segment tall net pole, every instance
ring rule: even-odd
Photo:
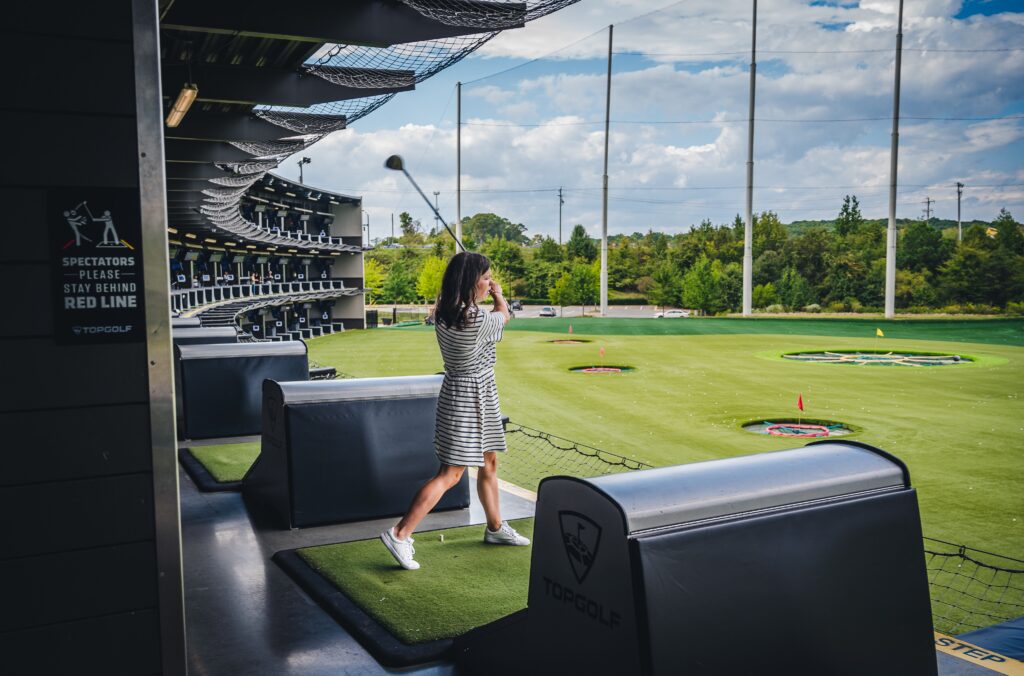
[[[752,263],[753,259],[752,246],[753,214],[753,157],[756,68],[756,36],[757,0],[753,0],[752,39],[749,92],[748,139],[748,150],[746,168],[746,216],[744,234],[742,307],[742,316],[750,316],[752,312]]]
[[[608,166],[609,144],[612,61],[613,25],[609,25],[607,78],[604,153],[602,220],[601,253],[600,288],[600,310],[601,316],[607,316],[608,310],[608,260]]]
[[[456,92],[457,104],[457,132],[456,136],[457,144],[457,164],[456,171],[457,175],[456,196],[456,225],[455,230],[457,240],[462,241],[461,195],[461,90],[462,82],[457,82]]]
[[[893,318],[895,311],[896,252],[897,241],[896,218],[898,151],[898,137],[902,40],[903,0],[899,0],[895,61],[895,76],[893,106],[893,115],[891,139],[890,182],[886,247],[885,309],[883,314],[887,318]]]

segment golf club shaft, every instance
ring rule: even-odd
[[[423,192],[409,173],[403,167],[402,170],[403,173],[428,205],[445,228],[455,241],[461,251],[465,251],[466,249],[462,242],[458,239],[445,220]]]

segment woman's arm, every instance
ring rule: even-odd
[[[502,315],[504,319],[504,323],[508,322],[510,318],[510,313],[507,301],[504,299],[501,286],[496,281],[490,280],[490,291],[494,304],[493,311]]]

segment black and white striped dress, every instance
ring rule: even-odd
[[[436,322],[435,331],[445,367],[445,375],[439,396],[436,417],[434,445],[439,459],[443,464],[461,466],[482,466],[484,462],[483,452],[506,452],[506,447],[494,371],[496,359],[496,344],[502,337],[504,318],[500,313],[474,308],[469,311],[465,328],[445,327],[442,322]]]

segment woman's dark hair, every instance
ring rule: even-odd
[[[475,287],[481,276],[490,269],[490,261],[485,255],[466,251],[456,254],[449,262],[442,280],[441,290],[436,302],[435,321],[449,328],[453,327],[459,330],[465,329],[469,309],[476,306]]]

